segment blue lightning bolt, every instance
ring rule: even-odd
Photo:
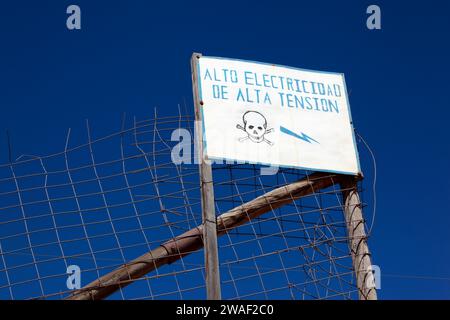
[[[311,143],[311,141],[313,141],[317,143],[319,143],[319,142],[302,132],[301,131],[301,135],[298,134],[282,126],[280,126],[280,131],[284,133],[292,136],[296,138],[300,139],[309,143]]]

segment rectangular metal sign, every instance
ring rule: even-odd
[[[347,93],[343,74],[306,70],[263,63],[213,57],[200,56],[197,65],[197,79],[200,107],[202,111],[204,155],[207,159],[219,159],[284,167],[293,167],[319,171],[325,171],[350,174],[358,174],[360,170]]]

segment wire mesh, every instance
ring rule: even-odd
[[[83,286],[167,241],[201,224],[201,208],[198,163],[175,164],[172,158],[174,148],[180,141],[173,139],[174,130],[182,128],[193,138],[194,118],[188,111],[172,117],[159,117],[156,112],[149,120],[123,119],[121,130],[105,137],[94,138],[90,124],[86,122],[87,142],[75,146],[71,144],[72,132],[68,131],[63,151],[45,156],[23,156],[0,166],[0,299],[64,299],[72,293],[67,284],[69,266],[79,266]],[[271,211],[219,237],[219,252],[222,298],[227,299],[354,299],[357,295],[339,184]],[[199,250],[157,269],[115,292],[109,299],[202,299],[206,297],[203,251]],[[248,164],[217,164],[213,165],[216,214],[219,215],[275,188],[306,177],[309,172],[293,169],[280,169],[276,175],[260,175],[260,166]],[[195,154],[194,138],[182,143],[190,148],[182,150],[192,160]]]

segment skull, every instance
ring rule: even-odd
[[[250,140],[258,143],[264,140],[264,135],[266,132],[267,126],[267,122],[264,116],[258,112],[254,111],[247,111],[243,116],[244,128]]]

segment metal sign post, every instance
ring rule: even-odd
[[[212,300],[221,300],[220,279],[218,254],[217,233],[217,228],[214,203],[214,196],[212,172],[211,165],[204,160],[204,148],[202,136],[203,134],[202,103],[199,96],[198,85],[198,61],[202,55],[198,53],[193,53],[191,63],[194,103],[195,108],[196,130],[196,139],[200,173],[201,193],[203,232],[204,249],[205,257],[206,283],[207,299]]]

